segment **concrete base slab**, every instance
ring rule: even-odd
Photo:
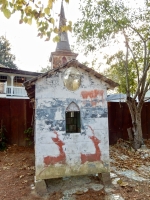
[[[35,189],[38,194],[42,196],[47,194],[48,190],[47,192],[47,184],[46,186],[45,180],[35,180]]]
[[[103,185],[106,186],[111,186],[112,185],[111,181],[110,174],[109,172],[105,172],[103,173],[99,173],[98,176],[100,180],[101,180]]]

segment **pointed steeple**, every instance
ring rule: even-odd
[[[60,32],[59,34],[60,40],[57,44],[56,51],[68,51],[72,52],[71,51],[69,43],[68,36],[67,32]],[[60,15],[59,24],[59,29],[60,31],[61,27],[66,25],[66,21],[64,9],[63,2],[63,0],[62,0],[61,5]]]
[[[51,66],[52,69],[56,68],[64,64],[70,60],[75,59],[78,55],[77,53],[73,53],[70,48],[68,37],[68,36],[67,32],[60,32],[59,34],[60,40],[57,44],[55,52],[51,52],[50,58]],[[66,21],[64,9],[63,2],[63,0],[62,0],[60,14],[59,25],[59,29],[61,29],[61,27],[66,25]]]

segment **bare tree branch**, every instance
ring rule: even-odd
[[[126,76],[126,80],[127,92],[127,97],[130,97],[130,88],[129,81],[128,66],[128,62],[129,50],[128,52],[129,48],[128,43],[128,39],[125,33],[125,31],[123,31],[124,37],[125,37],[126,51],[125,67]]]
[[[137,106],[138,109],[141,109],[142,105],[143,104],[145,95],[148,90],[148,88],[150,84],[149,82],[147,82],[144,90],[141,96],[141,98]]]
[[[136,98],[138,94],[142,83],[145,76],[146,74],[147,76],[147,71],[149,70],[150,66],[149,64],[147,67],[146,65],[146,68],[141,79],[140,80],[140,81],[138,85],[138,87],[133,98],[136,99]]]
[[[145,42],[144,37],[143,39],[142,35],[136,30],[137,29],[131,26],[130,27],[133,31],[137,33],[137,34],[141,39],[144,43]]]
[[[148,48],[149,44],[147,44],[148,50],[147,56],[147,60],[146,65],[149,65],[150,59],[150,50],[149,46]],[[149,42],[150,40],[150,38],[148,38],[147,42]]]
[[[134,54],[129,44],[128,45],[129,49],[132,55],[133,59],[135,63],[136,70],[137,72],[138,82],[139,84],[139,71],[137,62]]]

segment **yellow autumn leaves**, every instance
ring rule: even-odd
[[[72,31],[72,23],[68,21],[68,25],[62,26],[60,31],[56,26],[55,23],[55,19],[52,17],[51,12],[53,5],[56,1],[57,0],[51,0],[43,1],[29,0],[31,1],[23,0],[0,0],[0,10],[8,20],[10,18],[12,14],[19,11],[21,13],[19,22],[20,24],[25,23],[29,24],[30,25],[32,24],[33,20],[36,22],[38,31],[38,36],[42,38],[42,37],[46,37],[46,40],[49,40],[52,32],[53,32],[56,34],[58,34],[61,30],[61,32],[66,31]],[[59,37],[58,35],[52,40],[56,42],[59,41]],[[65,0],[66,3],[69,3],[69,0]]]

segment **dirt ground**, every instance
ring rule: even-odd
[[[42,199],[49,200],[59,200],[63,199],[63,191],[57,191],[50,194],[44,197],[39,196],[35,191],[34,186],[34,149],[31,147],[20,147],[13,145],[9,146],[7,150],[3,152],[0,152],[0,179],[1,177],[0,186],[0,200],[38,200]],[[145,156],[147,157],[141,159],[141,152],[136,152],[132,149],[129,149],[128,143],[120,141],[115,145],[110,148],[110,152],[112,172],[115,173],[114,168],[120,170],[133,169],[143,177],[149,179],[149,181],[137,181],[118,174],[117,173],[117,177],[120,178],[116,184],[112,186],[111,194],[121,194],[122,199],[129,200],[129,199],[134,200],[150,200],[150,173],[140,171],[138,167],[141,165],[150,166],[150,156]],[[97,191],[90,189],[84,192],[77,192],[73,195],[74,199],[81,200],[101,200],[112,199],[107,197],[106,189],[102,188],[101,190]],[[92,183],[99,183],[98,177],[90,177]],[[117,155],[124,155],[129,157],[125,160]],[[146,142],[148,148],[150,148],[150,141]],[[119,198],[113,198],[119,200]]]

